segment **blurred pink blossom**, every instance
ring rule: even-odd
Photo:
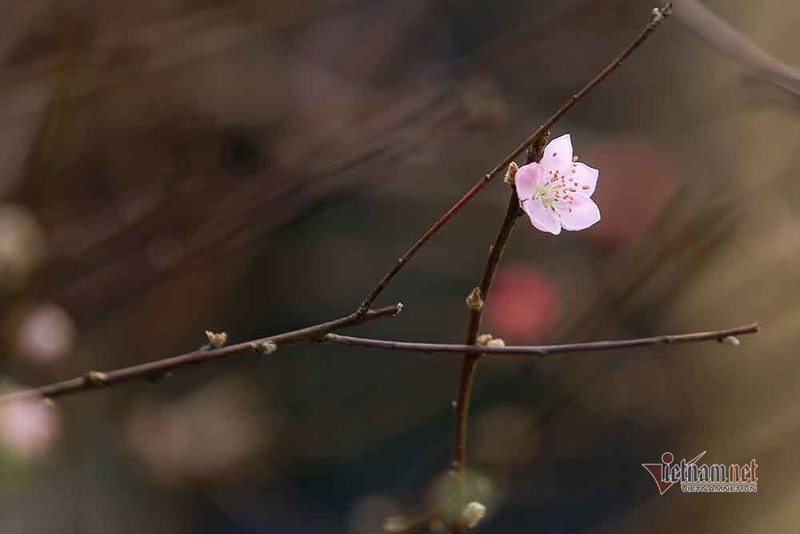
[[[261,410],[261,392],[251,383],[231,378],[221,378],[180,399],[169,401],[156,401],[145,394],[142,402],[136,405],[126,423],[126,437],[131,450],[146,466],[157,481],[169,485],[187,484],[212,481],[217,485],[224,481],[241,482],[256,469],[263,469],[266,452],[277,436],[280,417],[274,412]]]
[[[570,231],[582,230],[591,226],[600,220],[600,213],[598,207],[590,198],[594,192],[599,174],[598,170],[577,161],[577,157],[573,158],[573,152],[570,135],[566,134],[551,141],[545,148],[543,157],[540,163],[533,162],[518,169],[515,179],[516,189],[522,206],[534,226],[539,230],[557,235],[564,229]]]
[[[75,328],[73,320],[64,309],[54,304],[46,303],[31,309],[22,319],[17,336],[17,346],[19,351],[27,357],[42,362],[51,362],[61,358],[71,351],[75,336]]]
[[[493,333],[507,339],[521,342],[539,340],[545,337],[557,323],[560,315],[560,298],[552,282],[541,273],[539,269],[531,265],[517,265],[502,269],[498,272],[492,288],[486,312],[487,325]]]
[[[58,416],[53,407],[38,399],[30,399],[16,401],[0,406],[0,445],[14,455],[26,460],[39,458],[48,451],[58,433],[59,425]]]

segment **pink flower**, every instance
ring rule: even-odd
[[[532,264],[519,264],[501,268],[498,272],[491,291],[486,309],[486,320],[489,331],[511,342],[533,342],[546,338],[559,323],[562,305],[562,299],[557,289],[551,280]]]
[[[54,409],[39,399],[26,399],[11,402],[0,407],[0,446],[11,452],[22,459],[33,459],[41,457],[51,446],[58,432],[59,422],[58,416]]]
[[[546,146],[541,162],[528,164],[518,169],[515,178],[515,187],[522,207],[529,217],[534,227],[540,230],[558,235],[562,228],[569,231],[581,230],[591,226],[600,220],[599,207],[589,198],[594,193],[599,171],[577,161],[577,157],[573,158],[573,152],[569,133],[553,140]]]

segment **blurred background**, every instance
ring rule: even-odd
[[[2,0],[0,22],[0,367],[8,391],[193,350],[206,342],[203,330],[226,331],[234,343],[348,314],[392,263],[433,220],[638,33],[654,5],[640,0],[408,0],[270,0]],[[484,330],[513,343],[583,341],[710,329],[761,320],[762,332],[734,348],[714,343],[532,360],[487,358],[480,364],[469,431],[475,481],[489,510],[480,532],[796,532],[800,523],[796,373],[800,299],[799,92],[744,52],[721,27],[687,14],[670,21],[612,77],[554,128],[553,134],[572,133],[576,154],[601,172],[596,198],[604,219],[591,230],[557,237],[536,232],[523,218],[514,233],[488,307]],[[460,358],[302,346],[186,370],[159,384],[138,384],[0,411],[0,533],[375,533],[387,515],[424,512],[451,457],[453,400]],[[437,236],[379,299],[406,305],[400,317],[355,328],[354,333],[391,339],[462,342],[468,320],[464,299],[477,280],[506,206],[507,188],[498,180]],[[642,462],[657,462],[664,450],[689,459],[706,449],[709,463],[759,463],[759,493],[738,495],[658,494]],[[800,65],[799,3],[714,0],[706,4],[747,40],[790,65]]]

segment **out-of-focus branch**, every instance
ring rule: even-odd
[[[774,84],[796,95],[800,95],[800,70],[790,66],[771,55],[727,23],[697,0],[675,0],[675,17],[689,30],[698,37],[719,50],[731,56],[758,74],[762,75]]]
[[[614,71],[635,51],[640,47],[643,43],[672,12],[672,3],[668,2],[664,7],[654,9],[652,17],[639,36],[582,88],[565,101],[560,108],[535,130],[514,150],[477,182],[430,227],[394,264],[363,301],[357,312],[363,313],[370,308],[375,300],[399,272],[433,236],[437,234],[457,212],[469,202],[495,177],[531,145],[554,125],[587,94],[601,83]]]
[[[403,308],[400,303],[379,309],[369,310],[363,314],[353,314],[331,321],[284,333],[219,348],[202,349],[168,358],[106,372],[90,371],[79,377],[41,387],[15,392],[0,397],[0,403],[31,398],[54,398],[112,386],[127,382],[138,380],[157,381],[171,372],[182,368],[249,353],[260,353],[271,352],[284,345],[318,342],[334,330],[396,315]]]
[[[326,335],[320,342],[372,349],[396,351],[419,352],[433,354],[464,354],[509,355],[543,357],[559,354],[585,352],[597,352],[636,348],[645,346],[678,344],[708,341],[723,341],[727,338],[756,333],[760,330],[757,322],[726,329],[618,340],[531,346],[486,346],[432,343],[408,342],[363,338],[333,334]]]

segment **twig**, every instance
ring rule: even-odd
[[[708,341],[728,342],[738,346],[738,336],[751,334],[759,332],[758,322],[744,325],[727,329],[619,340],[533,346],[485,346],[395,341],[362,338],[332,334],[326,335],[320,342],[361,348],[394,351],[419,352],[429,354],[468,354],[477,357],[487,355],[527,356],[544,357],[557,354],[619,350],[648,346],[681,344]],[[405,534],[413,534],[428,525],[431,520],[441,517],[441,510],[435,510],[417,519],[390,531]],[[453,525],[454,532],[463,532],[464,526],[457,519]],[[466,464],[462,462],[454,467],[454,474],[464,475],[458,468]],[[459,499],[464,501],[463,488]]]
[[[495,275],[507,243],[520,212],[519,202],[516,192],[512,192],[503,222],[489,253],[479,286],[479,295],[483,302],[470,310],[470,316],[466,340],[467,346],[472,346],[476,344],[485,306],[485,302],[488,298]],[[464,436],[465,432],[465,423],[475,365],[479,356],[479,352],[467,351],[462,367],[456,409],[455,460],[458,471],[463,471],[465,467],[466,445]]]
[[[395,263],[376,286],[372,290],[361,304],[357,313],[361,313],[371,307],[375,300],[389,284],[396,275],[413,257],[453,216],[477,194],[493,177],[494,171],[485,176],[475,184],[410,247]]]
[[[510,355],[543,357],[559,354],[585,352],[598,352],[658,345],[666,345],[710,341],[722,341],[728,337],[758,333],[759,327],[757,322],[727,329],[629,339],[562,344],[527,346],[485,346],[394,341],[329,334],[324,337],[322,343],[338,344],[371,349],[398,351],[419,352],[433,354],[445,353],[454,354],[463,354]]]
[[[507,243],[517,219],[522,214],[515,188],[513,186],[504,219],[489,253],[479,286],[474,290],[467,303],[471,310],[466,339],[467,346],[476,346],[485,307],[485,302],[488,298],[495,275]],[[454,439],[454,459],[452,467],[459,481],[460,500],[464,500],[465,487],[463,477],[466,470],[468,413],[477,362],[482,353],[478,352],[466,351],[462,363],[457,392]],[[526,163],[541,160],[549,132],[545,131],[527,147]],[[457,519],[453,526],[453,533],[463,532],[464,528]]]
[[[650,20],[638,37],[581,89],[564,102],[560,108],[535,130],[511,153],[478,181],[401,256],[362,302],[357,313],[363,313],[370,308],[375,300],[398,273],[432,237],[438,233],[450,219],[496,176],[500,173],[538,138],[546,132],[585,96],[603,81],[627,59],[657,28],[672,12],[672,3],[668,2],[663,8],[655,8]]]
[[[519,213],[518,200],[513,192],[503,223],[490,253],[475,300],[478,305],[472,306],[466,344],[470,349],[464,351],[465,355],[462,365],[457,393],[454,441],[454,458],[453,467],[460,480],[460,499],[465,501],[463,476],[466,470],[467,448],[467,430],[469,405],[477,362],[483,351],[475,347],[483,313],[483,299],[487,299],[495,273],[511,231]],[[625,61],[653,32],[666,17],[671,14],[671,3],[667,3],[664,8],[654,10],[650,20],[637,38],[579,91],[571,96],[549,119],[533,132],[504,160],[499,163],[482,181],[471,189],[476,193],[496,174],[507,167],[519,154],[528,149],[528,164],[533,154],[532,147],[543,139],[553,125],[582,98],[605,79]],[[465,523],[457,518],[452,525],[452,534],[463,534],[466,529]]]
[[[294,344],[316,342],[334,330],[396,315],[403,307],[399,303],[394,305],[369,311],[363,314],[354,313],[338,319],[296,330],[216,349],[202,349],[176,356],[147,363],[104,372],[90,371],[79,377],[37,388],[30,389],[0,396],[0,403],[31,398],[54,398],[115,385],[136,380],[156,381],[166,376],[172,371],[181,368],[244,354],[263,351],[265,347],[274,347]]]
[[[453,467],[457,475],[462,479],[466,468],[467,426],[469,406],[476,365],[483,347],[476,346],[477,339],[482,320],[485,301],[488,297],[494,277],[507,243],[520,212],[519,201],[515,191],[512,191],[504,220],[490,251],[477,293],[480,304],[471,308],[466,343],[467,350],[462,363],[457,393],[456,405],[454,441],[454,456]],[[463,530],[456,520],[454,527],[454,533]],[[463,480],[460,485],[463,491]]]

